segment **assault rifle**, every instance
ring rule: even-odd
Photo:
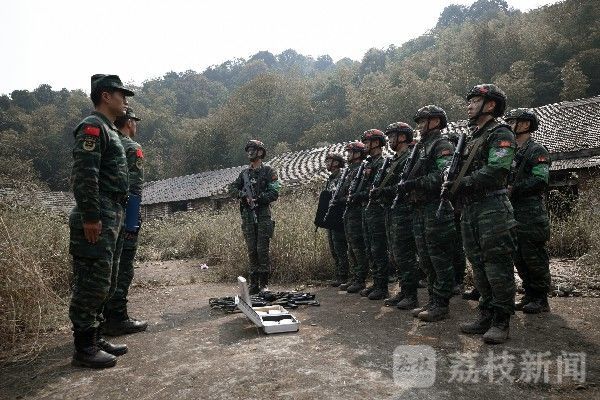
[[[362,162],[358,169],[356,174],[353,178],[349,187],[348,194],[348,202],[344,211],[343,216],[345,216],[351,201],[352,201],[352,195],[357,192],[362,188],[362,184],[364,180],[364,177],[366,165],[371,159],[370,155],[364,160]]]
[[[462,176],[459,176],[461,169],[462,159],[462,155],[466,146],[466,133],[463,132],[460,136],[454,152],[450,166],[447,171],[442,187],[440,195],[440,203],[436,212],[436,217],[437,219],[441,218],[442,213],[444,209],[448,209],[453,210],[453,207],[450,201],[450,196],[453,195],[459,182],[454,182],[454,181],[462,179]],[[448,182],[453,182],[452,188],[448,188]]]
[[[404,184],[409,178],[413,169],[414,169],[416,163],[417,151],[417,145],[414,145],[410,154],[403,168],[398,185],[397,183],[396,195],[393,201],[391,208],[394,209],[396,205],[400,198],[406,194],[402,188]]]
[[[254,188],[250,180],[248,170],[247,168],[242,174],[243,180],[243,184],[242,195],[246,200],[248,206],[252,213],[253,219],[253,223],[256,224],[258,223],[257,214],[256,210],[258,206],[255,201],[256,195]]]
[[[372,194],[371,196],[372,191],[380,186],[386,174],[392,159],[391,157],[386,157],[381,167],[378,171],[375,177],[372,185],[371,190],[369,193],[369,200],[367,204],[366,208],[369,208],[371,204],[372,200]]]
[[[329,216],[332,209],[339,197],[340,191],[341,193],[341,188],[343,185],[350,171],[350,170],[347,166],[343,171],[335,189],[333,193],[326,212],[323,218],[323,221],[326,221]]]

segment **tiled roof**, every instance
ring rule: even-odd
[[[11,203],[22,204],[41,204],[42,206],[55,213],[68,214],[75,205],[75,201],[72,193],[68,192],[54,191],[32,191],[34,190],[24,191],[7,188],[0,188],[0,200]]]
[[[553,153],[572,152],[600,146],[600,96],[590,98],[553,104],[535,108],[540,120],[540,127],[533,137],[545,146]],[[230,168],[206,172],[158,181],[148,182],[144,187],[143,204],[152,204],[195,199],[223,195],[226,191],[227,185],[233,181],[245,166]],[[270,160],[268,164],[276,169],[283,184],[287,186],[294,186],[324,180],[328,175],[324,168],[325,155],[330,151],[342,153],[345,142],[328,146],[285,153]],[[576,169],[600,166],[600,157],[584,157],[565,160],[553,160],[552,170]],[[450,122],[446,132],[459,133],[468,132],[467,121]]]

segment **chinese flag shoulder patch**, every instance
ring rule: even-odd
[[[544,156],[540,156],[537,158],[537,162],[546,162],[547,160],[548,159]]]
[[[138,148],[136,151],[136,157],[139,158],[144,158],[143,152],[141,148]]]
[[[446,156],[452,154],[452,151],[448,149],[444,149],[441,153],[441,156]]]
[[[83,129],[84,134],[96,137],[99,137],[100,133],[100,128],[97,127],[92,125],[85,125]]]
[[[507,140],[502,140],[504,141],[500,141],[499,146],[499,147],[504,148],[511,147],[511,142]]]

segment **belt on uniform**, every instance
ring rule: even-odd
[[[125,206],[127,202],[128,198],[128,195],[123,193],[117,192],[100,192],[100,195],[106,197],[119,204],[123,206]]]
[[[508,190],[506,188],[493,191],[473,194],[468,194],[463,196],[463,203],[465,204],[469,204],[475,202],[480,201],[486,198],[497,196],[505,195],[508,194]]]

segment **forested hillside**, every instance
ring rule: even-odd
[[[469,7],[450,5],[443,10],[436,25],[425,34],[399,46],[368,50],[361,61],[342,59],[335,63],[327,54],[313,59],[290,49],[276,55],[264,50],[247,59],[230,60],[202,71],[169,72],[162,77],[144,82],[130,102],[143,121],[139,125],[139,140],[146,154],[147,180],[159,179],[244,163],[243,144],[249,137],[260,138],[269,147],[269,156],[281,152],[352,139],[368,128],[383,128],[391,121],[410,120],[417,107],[430,103],[442,105],[452,119],[464,118],[464,92],[476,83],[495,82],[508,93],[510,106],[534,106],[600,94],[600,7],[597,0],[570,0],[526,13],[510,9],[504,0],[479,0]],[[42,85],[33,91],[19,90],[0,97],[0,186],[36,176],[53,190],[67,190],[71,163],[72,130],[80,119],[91,110],[91,102],[83,91],[55,90],[48,85]],[[389,21],[379,29],[402,29],[401,21]],[[116,73],[120,71],[93,71],[88,73]]]

